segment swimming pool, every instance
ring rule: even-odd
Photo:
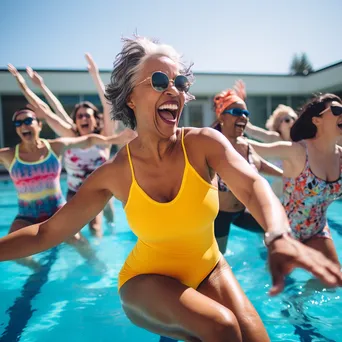
[[[46,266],[36,275],[27,269],[12,262],[0,262],[0,342],[73,341],[125,342],[134,341],[159,341],[159,337],[131,324],[123,313],[117,293],[117,275],[126,257],[136,241],[135,236],[130,232],[120,203],[115,201],[117,234],[113,235],[106,233],[101,241],[90,237],[87,227],[83,229],[84,234],[88,237],[99,258],[107,265],[108,270],[102,274],[87,265],[71,246],[63,245],[35,256]],[[342,341],[341,333],[342,329],[342,289],[317,291],[305,298],[302,294],[304,284],[309,277],[305,271],[295,271],[288,280],[288,285],[284,293],[272,299],[267,294],[270,284],[270,277],[265,266],[266,251],[262,243],[262,235],[233,227],[226,256],[239,282],[258,311],[265,324],[272,341],[336,341]],[[11,182],[0,181],[0,236],[5,235],[17,211],[17,205],[15,191]],[[340,215],[342,208],[342,202],[335,202],[329,209],[330,224],[340,259],[342,259],[342,219]],[[65,191],[65,180],[62,187]]]

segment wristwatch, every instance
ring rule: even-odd
[[[278,231],[266,232],[264,235],[264,245],[267,247],[269,247],[272,242],[284,236],[285,235],[290,235],[291,237],[291,228],[288,228],[288,229],[284,231],[285,230]]]

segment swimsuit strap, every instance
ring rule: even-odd
[[[130,151],[129,146],[129,142],[127,145],[126,143],[126,148],[128,156],[129,163],[131,171],[132,177],[132,182],[135,182],[134,168],[133,167]]]
[[[15,147],[15,154],[14,159],[18,159],[19,155],[19,145],[18,143]]]
[[[181,140],[183,152],[184,153],[185,163],[188,164],[189,162],[187,155],[187,154],[184,142],[184,127],[182,127],[181,130]]]

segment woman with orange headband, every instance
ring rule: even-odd
[[[290,130],[294,123],[298,117],[295,111],[290,107],[283,104],[279,104],[269,117],[265,125],[266,129],[254,125],[248,122],[246,126],[245,132],[250,139],[255,139],[264,143],[271,143],[281,141],[291,141]],[[283,195],[283,183],[282,179],[270,177],[268,180],[270,182],[272,189],[279,199]],[[240,80],[234,84],[234,89],[241,98],[245,100],[247,97],[245,83]],[[281,158],[275,157],[276,158],[269,159],[273,164],[282,169],[283,169],[283,163]],[[251,145],[259,144],[254,140],[248,140]],[[260,155],[264,157],[262,153]]]
[[[250,114],[244,101],[237,94],[234,90],[228,89],[215,96],[214,101],[214,105],[217,119],[213,125],[213,127],[222,133],[239,153],[246,159],[256,172],[262,172],[274,176],[282,177],[282,170],[266,161],[257,154],[243,136],[244,131],[248,122]],[[218,174],[218,184],[220,209],[215,221],[215,236],[221,252],[225,254],[231,222],[244,228],[262,229],[252,216],[246,210],[245,206],[237,199]]]

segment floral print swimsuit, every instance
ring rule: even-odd
[[[304,169],[298,177],[294,178],[284,178],[284,191],[282,201],[288,216],[293,236],[300,241],[306,241],[314,236],[322,238],[331,238],[330,230],[327,224],[327,217],[326,215],[328,207],[333,201],[342,197],[342,165],[339,179],[332,182],[323,180],[314,175],[310,168],[308,161],[308,152],[306,149],[306,160]]]

